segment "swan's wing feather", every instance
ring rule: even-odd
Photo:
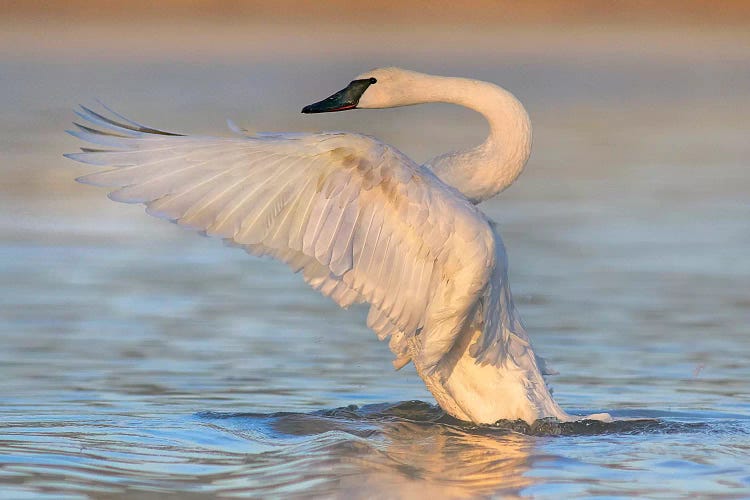
[[[491,233],[487,221],[466,199],[396,150],[367,136],[346,133],[242,135],[229,138],[185,136],[153,129],[121,117],[115,121],[84,107],[78,114],[88,122],[70,133],[103,149],[89,149],[65,156],[88,164],[115,167],[79,178],[80,182],[114,188],[109,197],[115,201],[146,204],[148,213],[240,246],[254,255],[268,255],[287,263],[294,271],[301,271],[306,282],[344,307],[365,301],[371,305],[368,324],[383,339],[387,337],[400,365],[412,355],[408,343],[424,326],[430,316],[438,318],[430,330],[436,331],[449,315],[447,293],[453,293],[452,274],[472,263],[465,259],[489,260],[471,246],[482,247]],[[446,337],[422,342],[429,365],[434,367],[450,349],[459,330],[445,327]],[[478,290],[455,315],[460,316],[481,299]],[[491,262],[482,262],[479,273],[491,274]],[[436,301],[441,309],[430,311],[436,292],[445,300]],[[441,283],[451,290],[439,292]]]
[[[494,223],[490,222],[495,242],[495,262],[491,277],[480,301],[481,307],[476,316],[478,325],[481,329],[482,333],[477,339],[470,352],[480,364],[502,365],[509,359],[519,367],[525,369],[532,368],[529,363],[540,365],[543,374],[555,374],[554,370],[547,369],[543,359],[533,355],[529,338],[519,314],[515,306],[508,280],[508,261],[506,251],[497,227]]]

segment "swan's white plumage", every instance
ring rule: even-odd
[[[259,134],[251,136],[230,123],[238,137],[224,138],[177,135],[146,127],[108,110],[118,118],[113,120],[84,107],[77,114],[88,123],[69,133],[96,146],[67,156],[78,161],[112,168],[79,178],[81,182],[114,188],[109,197],[116,201],[146,204],[148,213],[225,240],[255,255],[268,255],[288,264],[296,272],[301,272],[306,282],[343,307],[364,302],[370,306],[367,322],[381,340],[389,338],[397,369],[411,361],[440,405],[455,417],[486,424],[502,419],[570,418],[552,399],[513,302],[507,278],[507,256],[497,228],[474,204],[498,194],[519,176],[531,152],[531,125],[523,107],[508,91],[487,82],[422,74],[394,68],[380,68],[357,77],[374,81],[360,97],[360,108],[383,108],[430,102],[451,102],[482,112],[490,124],[490,136],[476,148],[441,155],[421,167],[394,148],[368,136],[340,132],[309,134]]]
[[[454,189],[442,183],[431,171],[414,163],[398,151],[370,137],[350,133],[282,134],[221,138],[168,135],[135,131],[84,108],[80,114],[102,130],[82,127],[71,133],[88,142],[111,149],[90,151],[68,155],[73,159],[90,164],[117,167],[80,178],[83,183],[116,188],[109,196],[115,201],[146,204],[148,213],[226,240],[256,255],[271,255],[301,272],[308,283],[343,307],[362,302],[371,304],[368,325],[383,339],[391,336],[391,348],[398,359],[418,355],[430,367],[435,367],[451,348],[455,337],[467,325],[494,267],[494,239],[487,219]],[[474,293],[459,302],[454,301],[455,289],[440,284],[448,277],[459,275],[476,271],[468,280],[476,282]],[[430,341],[421,343],[421,351],[410,353],[406,342],[433,316],[439,324],[430,328]],[[432,301],[435,292],[446,294],[445,301]]]

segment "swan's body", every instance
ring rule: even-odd
[[[370,304],[368,324],[382,340],[389,337],[397,369],[411,361],[442,408],[455,417],[480,423],[519,418],[529,422],[546,417],[571,419],[552,399],[513,302],[507,279],[507,256],[496,226],[474,205],[499,193],[516,179],[530,156],[531,126],[523,106],[507,91],[492,84],[468,79],[436,77],[388,67],[365,73],[340,93],[306,108],[305,112],[391,107],[436,101],[460,104],[484,114],[491,127],[486,142],[470,150],[443,155],[420,167],[394,148],[364,135],[345,133],[241,135],[235,138],[181,136],[147,128],[130,121],[116,122],[84,108],[80,115],[99,129],[80,126],[72,134],[105,149],[89,149],[69,156],[82,162],[117,167],[81,178],[81,182],[118,188],[109,195],[115,201],[146,204],[148,213],[221,238],[256,255],[271,255],[303,274],[304,280],[343,307],[362,302]]]

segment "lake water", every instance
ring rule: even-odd
[[[716,50],[682,50],[681,35],[614,33],[597,46],[588,40],[543,46],[520,34],[502,51],[498,33],[465,34],[480,49],[441,53],[396,42],[355,55],[329,40],[320,48],[288,45],[270,55],[259,47],[187,54],[173,47],[140,55],[89,47],[81,57],[51,45],[15,54],[9,46],[0,51],[0,169],[0,494],[1,498],[158,497],[200,498],[204,496],[390,498],[535,497],[750,497],[750,149],[750,58],[745,34],[700,46]],[[559,404],[573,413],[607,412],[631,420],[614,423],[472,426],[444,416],[411,367],[393,372],[389,350],[364,326],[365,309],[339,310],[279,264],[254,258],[143,215],[141,208],[110,203],[102,191],[71,181],[88,170],[60,157],[78,146],[65,134],[75,105],[98,97],[138,121],[179,132],[224,133],[224,117],[256,130],[345,129],[374,134],[420,160],[482,139],[483,120],[467,111],[441,105],[311,117],[298,114],[302,106],[338,90],[360,71],[386,63],[439,73],[473,76],[506,85],[528,106],[535,126],[534,154],[518,184],[482,207],[499,223],[510,254],[512,288],[536,348],[560,374],[549,379]],[[377,41],[393,33],[368,33]]]

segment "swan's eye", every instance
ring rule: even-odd
[[[377,79],[373,77],[372,76],[369,80],[370,84],[374,84],[377,83]]]

